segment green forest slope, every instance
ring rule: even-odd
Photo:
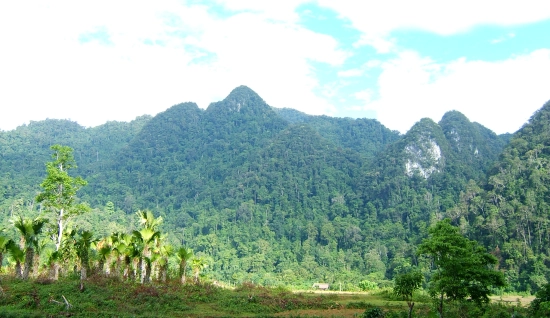
[[[67,120],[45,120],[0,133],[0,214],[6,222],[17,204],[29,204],[37,211],[40,207],[32,202],[45,175],[44,163],[50,159],[49,146],[55,143],[72,147],[78,167],[74,172],[88,180],[79,197],[94,209],[79,226],[103,234],[110,230],[136,227],[127,216],[140,209],[149,209],[164,218],[163,231],[169,233],[169,240],[187,245],[209,262],[208,276],[223,281],[310,286],[314,282],[340,283],[347,288],[356,288],[358,281],[368,280],[383,286],[398,273],[421,262],[416,255],[416,247],[427,234],[428,227],[443,218],[450,218],[466,236],[482,243],[499,258],[499,267],[504,270],[510,283],[509,288],[519,291],[539,289],[550,277],[547,269],[548,255],[547,207],[548,197],[548,102],[517,134],[500,136],[456,111],[447,112],[439,123],[423,118],[404,135],[388,129],[375,120],[311,116],[293,110],[271,108],[252,89],[242,86],[232,91],[227,98],[203,110],[193,103],[178,104],[153,117],[140,117],[130,123],[112,122],[93,128],[85,128]]]

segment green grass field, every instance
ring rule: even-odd
[[[373,294],[365,293],[316,292],[310,291],[293,292],[282,288],[266,288],[249,284],[245,284],[234,289],[227,289],[208,284],[190,284],[182,285],[176,281],[170,281],[164,284],[143,285],[138,283],[122,282],[114,278],[92,277],[86,282],[84,290],[80,291],[80,281],[76,278],[64,278],[56,282],[43,279],[20,281],[7,276],[0,276],[0,317],[189,317],[361,317],[367,308],[379,307],[386,311],[386,317],[406,317],[407,307],[406,303],[396,299],[387,291]],[[436,317],[431,307],[430,300],[426,295],[419,295],[415,310],[415,317]],[[507,296],[503,299],[499,297],[495,301],[515,300],[503,305],[492,305],[512,313],[517,300],[522,297]],[[452,312],[447,317],[453,317]]]

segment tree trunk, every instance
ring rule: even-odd
[[[440,313],[440,318],[443,318],[443,293],[441,293],[440,298],[440,302],[438,307],[439,315]]]
[[[138,279],[140,279],[140,282],[143,283],[144,274],[145,274],[143,270],[144,269],[143,266],[144,266],[142,257],[140,257],[138,263],[136,267],[137,275]]]
[[[105,261],[104,259],[100,259],[98,263],[98,273],[101,275],[105,274],[103,273],[104,269]]]
[[[198,270],[196,270],[194,274],[194,279],[195,283],[199,283],[199,279],[200,271]]]
[[[17,259],[15,266],[15,277],[21,279],[22,277],[22,273],[21,262],[18,260]]]
[[[60,266],[57,262],[53,264],[52,273],[52,279],[56,281],[60,278],[59,277]]]
[[[40,258],[39,253],[35,252],[34,254],[33,265],[32,271],[32,275],[35,279],[38,276],[39,272],[39,268]]]
[[[181,283],[184,284],[186,283],[186,263],[187,262],[184,261],[180,262],[180,268],[179,272],[181,276]]]
[[[184,268],[181,275],[181,283],[184,284],[186,283],[186,272]]]
[[[160,267],[160,279],[162,282],[166,282],[167,280],[168,262],[168,260],[165,260],[165,264]]]
[[[151,262],[147,261],[145,263],[145,271],[143,276],[143,280],[142,283],[148,283],[150,282],[151,270],[152,269]]]
[[[80,274],[80,278],[81,282],[87,279],[87,275],[88,271],[86,266],[81,266]]]
[[[90,265],[88,251],[86,250],[82,253],[81,260],[81,280],[86,280],[87,278],[88,273],[91,273],[90,268],[89,263]]]
[[[63,222],[64,210],[65,209],[61,208],[59,213],[58,220],[58,235],[56,245],[56,251],[60,251],[59,250],[61,246],[63,233]]]
[[[24,267],[22,275],[23,280],[24,279],[28,279],[29,274],[31,271],[33,265],[34,255],[34,250],[32,247],[28,247],[26,250],[25,255],[25,260]]]
[[[146,277],[148,274],[150,278],[151,267],[151,263],[147,260],[144,262],[143,260],[145,257],[150,258],[150,254],[149,249],[147,245],[146,244],[143,250],[142,255],[140,258],[140,266],[141,274],[140,272],[141,283],[144,283],[147,278]],[[147,267],[149,267],[149,275],[147,272]]]
[[[4,257],[4,255],[1,251],[0,254],[0,274],[2,271],[2,265]]]

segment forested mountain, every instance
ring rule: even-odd
[[[67,120],[49,119],[42,121],[32,121],[27,125],[23,125],[12,131],[0,131],[0,197],[5,199],[19,197],[24,197],[32,199],[38,186],[45,174],[45,162],[49,160],[51,155],[50,145],[59,144],[69,145],[75,150],[75,156],[79,166],[79,173],[88,176],[101,169],[104,164],[113,160],[115,154],[132,140],[151,116],[141,116],[130,122],[109,122],[100,126],[86,129],[75,122]]]
[[[351,285],[365,278],[382,284],[404,268],[421,262],[416,259],[415,247],[426,234],[430,224],[448,216],[469,238],[481,241],[498,254],[517,290],[532,288],[521,275],[532,273],[546,261],[549,233],[546,228],[546,191],[548,134],[547,104],[514,136],[508,146],[509,135],[499,136],[455,111],[446,113],[439,123],[423,118],[404,135],[388,129],[375,120],[310,116],[294,110],[269,107],[252,89],[242,86],[232,91],[227,98],[202,110],[194,102],[176,105],[153,117],[141,117],[129,123],[112,122],[95,128],[84,128],[70,121],[52,120],[37,122],[0,134],[0,206],[5,216],[15,198],[32,200],[44,175],[44,163],[50,159],[49,145],[57,143],[73,147],[78,167],[75,172],[89,181],[79,197],[96,208],[94,217],[130,214],[139,209],[150,209],[165,218],[164,229],[171,241],[183,242],[197,253],[210,259],[210,275],[217,279],[266,283],[309,284],[314,281],[340,282]],[[546,270],[539,270],[539,281],[550,277]],[[519,245],[524,250],[511,256]]]
[[[548,102],[531,117],[530,121],[514,134],[509,144],[502,153],[499,159],[489,173],[485,183],[480,184],[482,189],[474,185],[467,187],[463,193],[461,203],[457,206],[454,218],[464,219],[467,226],[467,232],[493,250],[513,287],[518,290],[536,290],[548,282],[550,275],[549,267],[550,261],[550,186],[550,102]]]

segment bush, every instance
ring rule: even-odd
[[[536,294],[536,298],[531,302],[530,306],[530,310],[533,316],[538,317],[547,317],[547,315],[550,315],[550,284],[545,284]]]
[[[379,288],[377,283],[370,281],[366,280],[362,280],[364,281],[359,282],[358,287],[363,291],[376,290]]]
[[[363,313],[362,318],[383,318],[385,317],[385,313],[384,312],[381,308],[377,307],[372,308],[368,309]]]

